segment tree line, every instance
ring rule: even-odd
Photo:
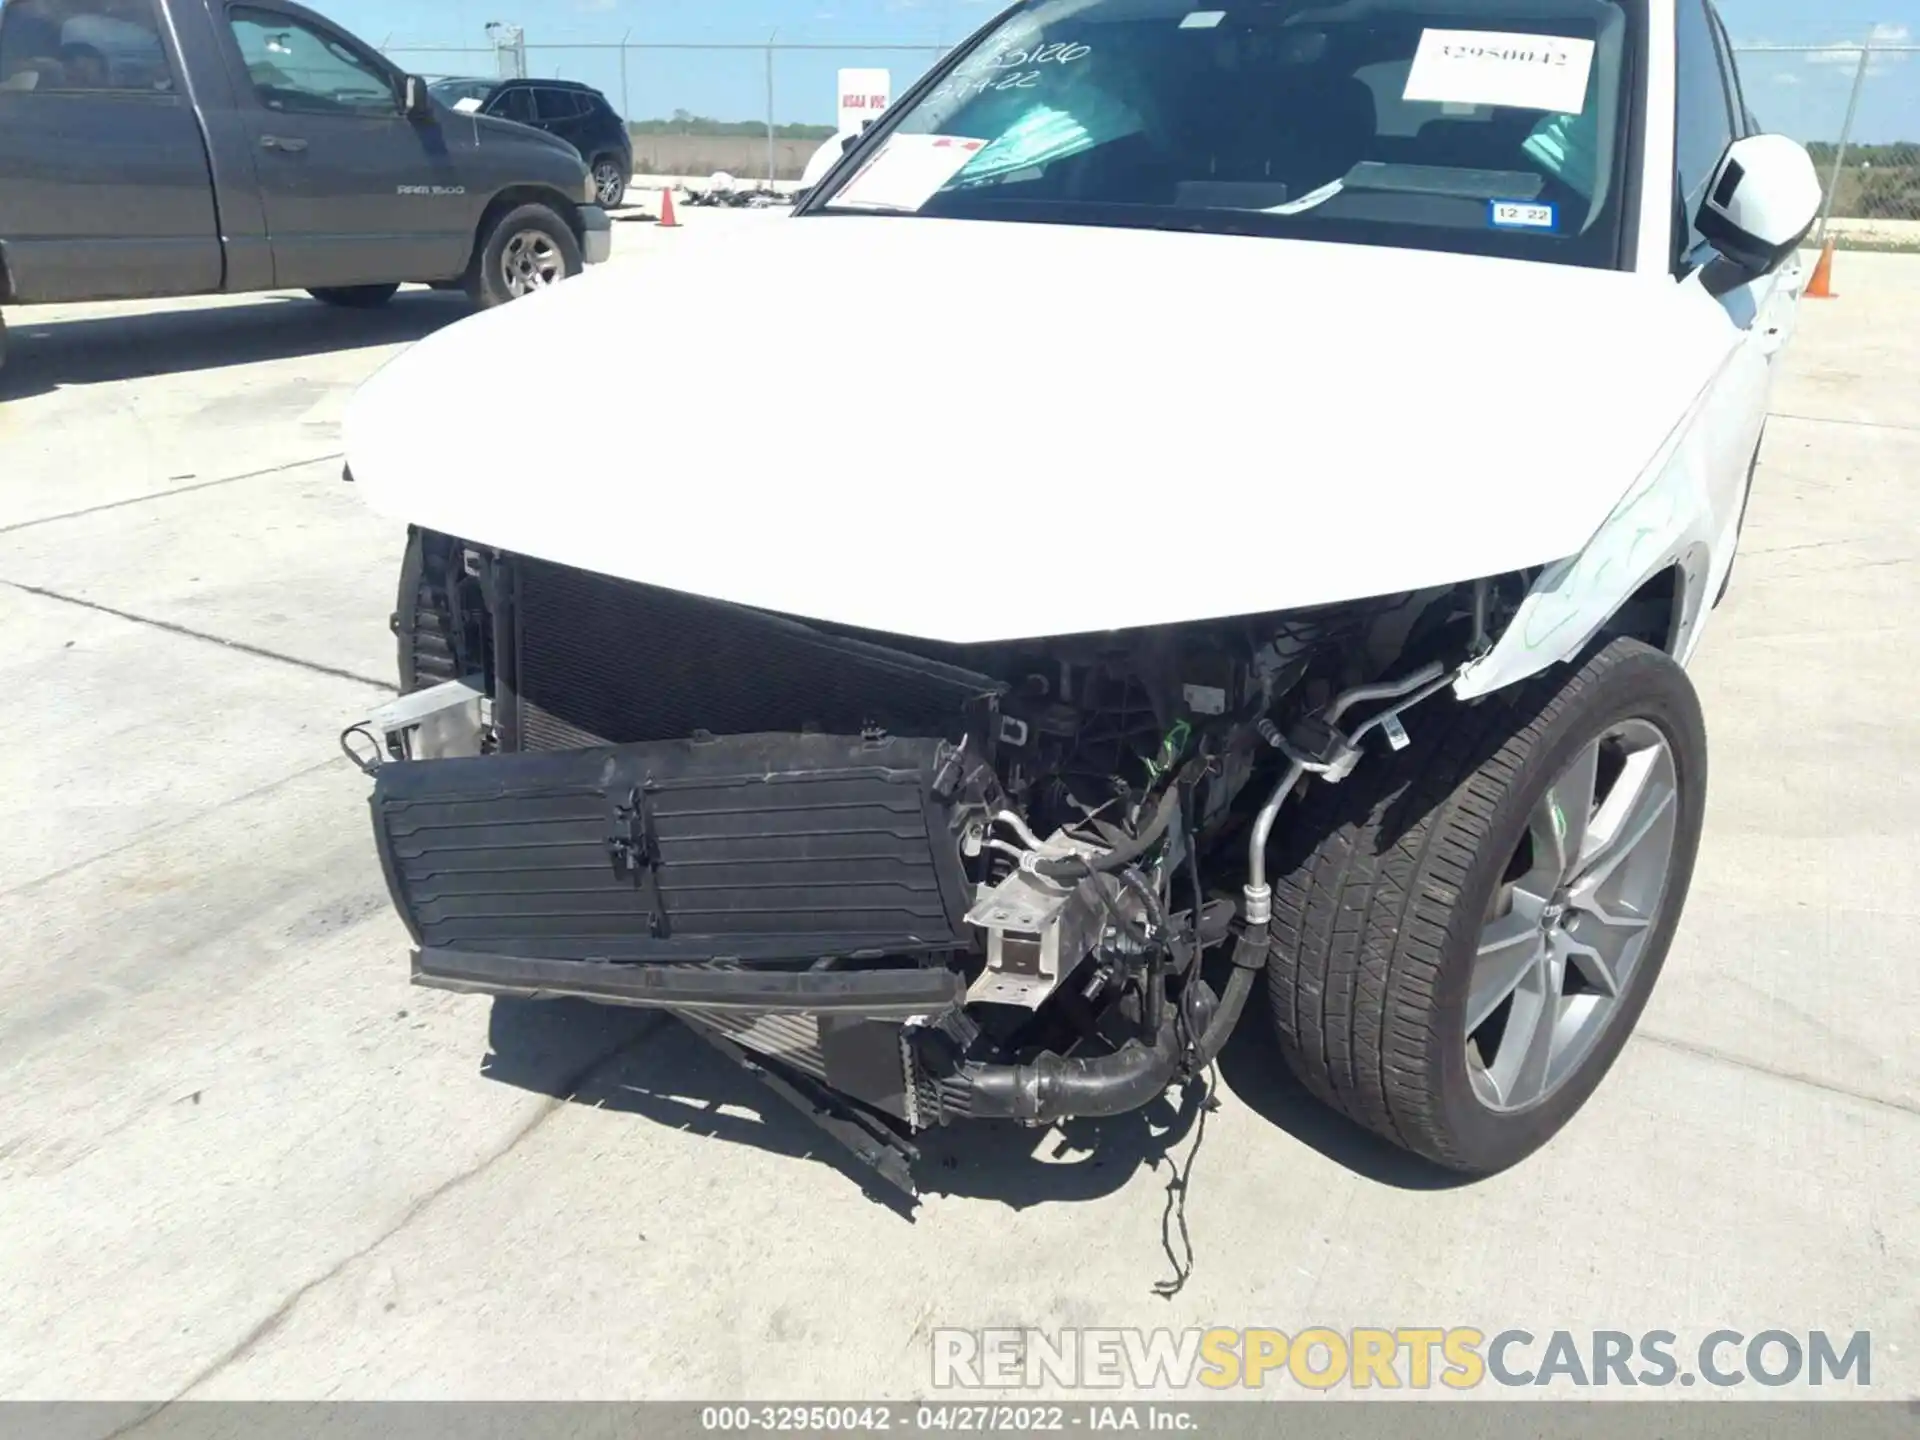
[[[1845,159],[1847,166],[1858,168],[1864,166],[1873,168],[1892,167],[1910,168],[1920,165],[1920,142],[1897,142],[1888,144],[1848,144]],[[1838,147],[1834,142],[1813,142],[1806,147],[1818,166],[1831,167]]]
[[[678,109],[667,118],[630,121],[627,128],[635,135],[688,135],[704,137],[766,137],[768,128],[764,121],[724,121]],[[836,132],[832,125],[791,123],[774,125],[773,134],[775,139],[824,140]]]
[[[1904,143],[1848,145],[1835,191],[1833,214],[1845,218],[1920,220],[1920,144]],[[1807,146],[1825,183],[1829,178],[1838,147],[1831,142],[1817,142]]]

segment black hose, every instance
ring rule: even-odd
[[[1171,932],[1164,908],[1159,898],[1136,869],[1127,869],[1118,877],[1122,885],[1141,902],[1148,928],[1148,943],[1164,946]]]
[[[1183,1057],[1196,1072],[1217,1057],[1241,1016],[1257,975],[1264,969],[1271,938],[1267,925],[1244,929],[1233,953],[1234,971],[1217,1003],[1197,975],[1190,983],[1198,991],[1192,1004],[1203,1025],[1190,1057],[1184,1057],[1172,1017],[1163,1018],[1150,1045],[1132,1039],[1112,1054],[1088,1059],[1046,1054],[1025,1065],[966,1065],[950,1081],[966,1092],[965,1113],[974,1118],[1007,1118],[1046,1123],[1076,1117],[1107,1117],[1134,1110],[1154,1099],[1178,1077]]]
[[[1195,1044],[1193,1066],[1197,1070],[1211,1062],[1224,1047],[1240,1017],[1251,991],[1256,975],[1264,971],[1271,940],[1269,924],[1245,927],[1236,943],[1232,958],[1234,969],[1217,1006]]]
[[[1164,793],[1157,807],[1138,834],[1103,853],[1092,857],[1077,856],[1039,859],[1032,864],[1033,871],[1046,878],[1061,881],[1082,879],[1094,872],[1109,873],[1130,864],[1162,837],[1180,808],[1179,787],[1171,784]]]
[[[1112,1054],[1087,1059],[1046,1053],[1028,1065],[968,1065],[954,1078],[968,1095],[964,1110],[971,1118],[1003,1118],[1047,1122],[1076,1117],[1109,1117],[1139,1108],[1156,1098],[1176,1076],[1180,1048],[1171,1021],[1162,1023],[1151,1046],[1132,1039]]]

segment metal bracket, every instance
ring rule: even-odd
[[[629,879],[636,889],[645,889],[649,908],[649,931],[655,939],[671,938],[671,926],[659,884],[659,872],[662,860],[653,807],[652,786],[632,786],[626,799],[615,806],[612,832],[606,842],[615,877]]]
[[[817,1081],[749,1052],[689,1015],[678,1017],[710,1045],[754,1075],[828,1135],[837,1140],[879,1176],[912,1199],[919,1196],[911,1167],[920,1159],[920,1149],[878,1119],[870,1117]]]
[[[1023,837],[1038,847],[1021,854],[1018,869],[997,884],[980,892],[965,920],[986,933],[986,967],[968,990],[968,1000],[1038,1008],[1101,939],[1122,890],[1117,879],[1093,873],[1076,882],[1048,879],[1034,868],[1042,860],[1089,856],[1098,850],[1058,832],[1039,842],[1022,825]],[[995,817],[1017,823],[1017,816]]]
[[[479,755],[490,722],[489,705],[482,677],[472,676],[396,697],[348,730],[368,735],[375,744],[381,762],[421,760]]]

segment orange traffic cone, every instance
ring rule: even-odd
[[[675,217],[672,187],[662,189],[660,212],[658,226],[662,228],[674,228],[680,224]]]
[[[1835,242],[1829,238],[1824,245],[1810,281],[1804,293],[1806,298],[1821,299],[1836,298],[1831,286],[1832,265],[1835,251]]]

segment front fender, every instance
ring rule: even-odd
[[[1648,580],[1677,565],[1681,573],[1674,623],[1667,641],[1672,654],[1685,663],[1697,642],[1704,612],[1700,597],[1710,594],[1721,537],[1712,534],[1707,444],[1697,427],[1684,423],[1580,552],[1543,568],[1510,623],[1488,653],[1464,667],[1453,687],[1458,698],[1469,699],[1509,686],[1557,663],[1575,658]]]

